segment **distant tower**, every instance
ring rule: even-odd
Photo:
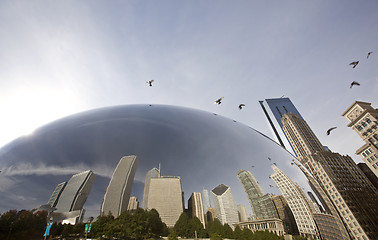
[[[88,170],[83,172],[73,175],[68,182],[61,194],[56,205],[57,211],[62,212],[69,212],[78,210],[82,210],[84,204],[89,194],[95,179],[95,174],[90,170]]]
[[[199,192],[193,192],[191,196],[188,201],[188,211],[191,217],[196,217],[200,220],[204,227],[205,229],[205,218],[202,200],[201,193]]]
[[[349,231],[355,239],[374,239],[378,234],[378,192],[349,156],[345,156],[325,150],[316,136],[304,120],[294,114],[289,113],[282,116],[283,129],[292,145],[295,152],[297,153],[298,159],[315,179],[327,194],[341,216]],[[362,202],[361,196],[365,196]]]
[[[109,212],[115,217],[121,216],[121,213],[127,210],[129,200],[138,163],[138,160],[136,156],[123,156],[120,160],[115,170],[107,188],[104,197],[101,208],[101,214],[106,216]]]
[[[56,207],[58,201],[60,196],[64,189],[67,184],[67,182],[63,182],[59,184],[58,184],[52,194],[48,202],[48,204],[52,207]]]
[[[256,218],[257,219],[261,219],[278,218],[277,211],[269,194],[264,194],[260,186],[257,181],[254,177],[251,172],[244,170],[239,170],[237,175],[244,189],[247,196],[252,209]]]
[[[374,109],[371,105],[371,103],[364,102],[356,101],[341,115],[346,117],[349,122],[347,126],[355,130],[365,143],[362,147],[357,150],[356,154],[360,156],[374,174],[378,177],[378,118],[378,109]]]
[[[212,190],[211,191],[213,199],[213,202],[215,206],[216,215],[222,224],[229,224],[231,228],[234,228],[232,224],[237,223],[239,219],[238,214],[237,207],[236,205],[230,189],[229,187],[223,184],[220,184]]]
[[[147,200],[147,210],[153,209],[157,210],[163,222],[169,227],[173,227],[181,214],[184,210],[183,199],[183,195],[181,185],[181,181],[179,176],[162,176],[155,178],[151,178],[149,182],[149,188]]]
[[[129,211],[137,210],[139,207],[139,201],[138,203],[137,197],[133,196],[131,197],[130,197],[127,209]]]
[[[272,164],[272,166],[274,173],[270,176],[276,184],[282,193],[286,200],[292,212],[294,217],[297,224],[298,230],[301,235],[305,237],[311,237],[317,239],[318,235],[317,229],[311,213],[311,210],[308,205],[307,200],[303,198],[304,194],[300,192],[303,191],[285,174],[279,168]]]
[[[240,204],[238,205],[237,206],[239,218],[239,222],[244,222],[248,221],[248,218],[246,209],[244,205]]]
[[[286,233],[288,234],[297,235],[299,234],[297,226],[292,212],[285,198],[281,195],[274,195],[273,194],[272,199],[277,209],[278,214],[279,218],[283,221],[283,225]]]
[[[209,193],[207,189],[203,189],[203,202],[204,212],[206,212],[211,206],[210,202]]]
[[[147,172],[145,179],[144,191],[143,195],[142,206],[143,209],[147,209],[147,202],[150,185],[150,181],[152,178],[156,178],[160,177],[160,163],[159,165],[159,169],[155,168],[152,169]]]

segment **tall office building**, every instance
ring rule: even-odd
[[[237,172],[237,176],[241,183],[244,189],[256,219],[261,219],[278,218],[277,211],[269,194],[264,194],[260,186],[257,181],[254,177],[251,172],[245,170],[241,170]]]
[[[48,204],[52,207],[56,207],[58,201],[60,196],[64,189],[67,184],[67,182],[63,182],[59,184],[58,184],[54,190],[48,202]]]
[[[202,194],[203,192],[203,204],[204,212],[208,212],[207,211],[211,206],[210,202],[209,193],[207,189],[203,189]]]
[[[203,225],[204,229],[206,227],[205,224],[205,216],[203,206],[202,197],[200,192],[193,192],[191,196],[188,201],[188,211],[190,215],[190,217],[197,217]]]
[[[73,175],[70,179],[66,185],[59,198],[56,207],[58,212],[69,212],[78,210],[82,210],[84,204],[89,194],[95,179],[95,174],[90,170],[88,170],[83,172]]]
[[[238,222],[239,220],[238,211],[233,196],[229,187],[223,184],[218,185],[218,186],[211,190],[214,205],[217,218],[222,224],[226,224],[230,225],[231,228],[234,228],[232,224]]]
[[[103,201],[101,207],[101,215],[107,215],[110,213],[116,218],[121,215],[121,213],[127,210],[129,200],[137,167],[138,163],[138,160],[136,156],[123,156],[120,160],[113,174],[105,193]]]
[[[368,164],[364,163],[361,162],[357,164],[358,167],[365,175],[370,181],[377,190],[378,192],[378,178],[371,170],[367,165]]]
[[[300,187],[299,187],[280,169],[274,165],[272,165],[274,172],[270,177],[271,177],[284,196],[292,212],[298,228],[300,235],[307,237],[311,237],[317,239],[319,235],[314,221],[312,215],[311,210],[306,199],[303,197],[305,196]]]
[[[307,169],[327,194],[334,205],[337,209],[352,236],[357,239],[374,239],[378,234],[378,198],[378,194],[376,190],[350,157],[327,151],[323,148],[320,142],[305,121],[295,114],[288,113],[282,117],[283,129],[298,157],[298,159]],[[363,201],[360,196],[364,196]]]
[[[359,155],[368,166],[374,174],[378,177],[378,118],[378,109],[374,109],[371,105],[371,103],[356,101],[341,115],[346,117],[349,122],[347,126],[355,130],[365,143],[365,144],[356,151],[356,154]]]
[[[139,207],[139,203],[137,197],[133,196],[131,197],[130,197],[127,209],[129,211],[133,211],[138,209]]]
[[[299,234],[297,226],[292,212],[284,196],[280,195],[274,195],[273,194],[272,199],[276,207],[278,214],[278,218],[282,220],[285,232],[288,234],[297,235]]]
[[[163,222],[169,227],[173,227],[181,214],[184,210],[183,199],[183,195],[181,185],[181,181],[179,176],[160,176],[158,177],[150,178],[148,191],[147,195],[146,204],[148,210],[153,209],[157,210]]]
[[[247,213],[246,208],[244,205],[241,204],[237,205],[237,206],[239,218],[239,222],[244,222],[248,221],[248,217]]]
[[[146,175],[145,179],[144,190],[142,203],[142,207],[143,209],[147,209],[147,204],[149,189],[150,185],[150,181],[152,178],[156,178],[160,177],[160,169],[154,168],[150,170],[149,170]]]

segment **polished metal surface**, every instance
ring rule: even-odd
[[[73,174],[90,169],[98,176],[85,205],[87,212],[86,216],[92,215],[96,217],[99,213],[101,202],[111,176],[121,157],[129,155],[137,155],[139,162],[131,195],[136,195],[141,204],[142,200],[145,175],[152,168],[161,166],[161,176],[180,176],[186,204],[192,192],[202,192],[203,188],[210,190],[220,184],[229,186],[237,204],[244,204],[249,212],[251,211],[246,195],[236,175],[240,169],[251,171],[265,193],[281,194],[276,185],[268,176],[274,172],[270,165],[274,164],[303,188],[305,193],[311,190],[304,175],[296,165],[291,164],[293,156],[279,145],[252,128],[224,117],[204,111],[174,106],[158,105],[125,105],[92,110],[67,117],[51,123],[36,130],[32,135],[19,138],[0,149],[0,213],[10,209],[31,209],[47,202],[56,185],[69,179]]]

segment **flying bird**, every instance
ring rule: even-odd
[[[269,185],[269,187],[275,187],[273,185]]]
[[[274,162],[273,164],[276,166],[278,165]]]
[[[359,83],[355,81],[353,81],[350,86],[351,89],[354,85],[360,86],[360,83]]]
[[[269,156],[268,159],[269,160],[271,161],[271,158]]]
[[[368,52],[367,57],[368,60],[369,56],[374,52],[370,51],[372,52]]]
[[[246,104],[241,104],[238,106],[239,110],[241,110],[245,105]]]
[[[292,166],[294,163],[291,163]]]
[[[354,61],[352,62],[348,65],[353,65],[353,69],[354,68],[358,65],[359,61]]]
[[[333,130],[337,128],[338,127],[333,127],[327,130],[327,135],[330,135],[330,132]]]
[[[251,167],[253,168],[256,167],[252,165]]]
[[[148,83],[151,88],[152,86],[152,82],[153,84],[154,80],[150,80],[150,81],[145,82]]]
[[[224,97],[222,97],[218,99],[213,103],[215,104],[219,104],[223,103],[221,102]]]

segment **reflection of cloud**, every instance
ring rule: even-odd
[[[89,169],[93,171],[97,175],[110,178],[112,175],[113,170],[112,170],[105,166],[98,166],[90,167],[85,164],[79,164],[67,167],[55,166],[47,166],[42,163],[36,165],[29,163],[22,163],[15,166],[11,166],[2,170],[3,176],[13,176],[20,175],[24,176],[29,175],[66,175],[75,174],[79,172],[85,171]]]

